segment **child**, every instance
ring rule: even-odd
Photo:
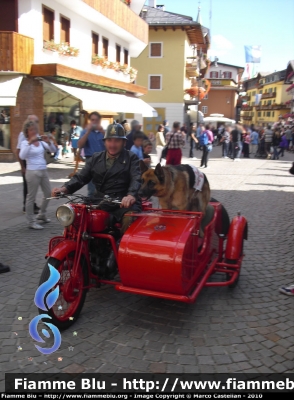
[[[150,140],[146,140],[144,141],[143,142],[143,160],[145,164],[149,169],[151,165],[151,157],[149,153],[151,153],[153,148],[152,143]]]
[[[144,136],[143,135],[141,132],[135,132],[133,136],[133,143],[134,143],[130,150],[131,151],[138,156],[139,160],[143,160],[143,152],[142,148]]]

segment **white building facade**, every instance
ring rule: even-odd
[[[140,117],[157,115],[152,108],[138,98],[147,93],[147,88],[135,84],[137,71],[130,66],[130,58],[138,56],[148,44],[148,24],[140,18],[139,14],[144,4],[144,0],[133,0],[129,5],[123,0],[100,1],[84,0],[1,0],[0,27],[0,103],[3,116],[0,120],[0,160],[12,160],[16,145],[17,137],[28,114],[36,114],[40,121],[40,129],[47,132],[52,124],[56,124],[66,131],[72,118],[83,126],[89,112],[96,110],[102,114],[105,125],[118,118],[124,118],[126,113],[132,113]]]

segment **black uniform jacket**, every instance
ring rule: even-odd
[[[106,151],[95,153],[88,161],[83,169],[72,177],[71,180],[63,185],[71,194],[77,191],[92,180],[92,181],[96,188],[96,196],[101,197],[107,195],[113,198],[117,198],[121,199],[125,196],[130,195],[134,196],[137,200],[135,209],[139,211],[141,202],[138,199],[138,194],[141,184],[141,174],[139,166],[139,158],[133,153],[124,149],[123,149],[118,158],[110,169],[106,170]],[[116,204],[111,207],[107,207],[106,211],[110,211],[119,208]],[[121,209],[122,211],[126,209]]]

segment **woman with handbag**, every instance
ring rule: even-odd
[[[23,128],[23,132],[26,139],[21,144],[20,154],[19,155],[21,159],[26,160],[27,167],[26,168],[26,179],[28,186],[28,193],[26,201],[26,214],[29,226],[29,228],[38,230],[43,229],[42,225],[36,223],[34,213],[34,206],[35,198],[40,185],[44,195],[42,203],[37,219],[38,221],[47,223],[51,221],[46,216],[46,211],[49,200],[46,199],[51,196],[51,188],[47,169],[47,165],[45,157],[45,152],[50,152],[55,153],[57,149],[45,134],[39,138],[38,134],[38,128],[35,122],[31,121],[26,121]]]

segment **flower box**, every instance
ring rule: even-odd
[[[69,43],[65,42],[59,43],[55,43],[53,40],[49,41],[44,40],[43,43],[43,48],[44,50],[48,50],[54,52],[56,52],[61,55],[72,57],[77,57],[79,54],[79,49],[76,48],[69,45]]]
[[[115,76],[111,71],[115,72],[116,73],[122,73],[125,75],[129,75],[130,79],[130,82],[132,82],[136,79],[138,71],[135,69],[126,65],[121,65],[120,63],[116,62],[109,61],[106,57],[98,55],[93,55],[92,58],[92,64],[102,67],[102,68],[107,70],[107,74],[112,76],[110,77],[115,77]]]

